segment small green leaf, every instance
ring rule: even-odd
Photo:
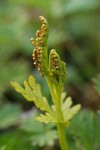
[[[66,110],[67,109],[70,107],[71,107],[72,103],[72,98],[71,97],[67,97],[65,101],[63,102],[62,107],[62,112],[64,113]]]
[[[66,109],[66,110],[63,115],[65,120],[66,120],[66,121],[71,119],[74,115],[78,113],[81,108],[81,105],[79,104],[76,105],[70,108]]]
[[[11,84],[15,89],[17,92],[22,94],[25,98],[26,99],[29,101],[33,101],[37,107],[38,108],[43,111],[46,111],[50,113],[51,114],[53,114],[48,102],[46,98],[42,96],[40,85],[36,83],[34,78],[35,77],[31,76],[29,78],[29,83],[25,81],[24,80],[24,84],[25,88],[22,88],[19,84],[15,82],[11,82]]]
[[[12,82],[11,80],[11,84],[15,89],[18,93],[23,93],[24,91],[24,89],[16,82]]]
[[[62,123],[64,125],[69,125],[69,121],[77,112],[78,114],[79,109],[80,111],[81,105],[80,104],[74,105],[76,106],[71,107],[73,103],[72,100],[72,98],[71,97],[67,97],[65,100],[66,95],[67,94],[63,93],[62,98],[61,109],[63,114],[64,120]]]
[[[46,123],[47,124],[51,122],[56,123],[57,122],[56,118],[54,118],[51,114],[47,113],[44,114],[46,115],[40,114],[41,115],[35,118],[35,119],[40,122]]]
[[[34,77],[31,75],[29,77],[29,84],[34,91],[35,83],[36,85]]]
[[[61,102],[62,104],[65,99],[67,95],[67,93],[66,92],[62,92],[61,95]]]

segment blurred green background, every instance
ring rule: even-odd
[[[100,146],[100,134],[100,126],[99,128],[100,120],[99,112],[100,108],[100,1],[98,0],[20,0],[0,0],[0,150],[34,150],[55,150],[55,149],[59,150],[59,146],[55,126],[51,125],[46,126],[37,122],[32,119],[38,112],[33,103],[29,103],[20,95],[15,92],[10,85],[10,81],[18,81],[21,85],[25,79],[26,81],[31,73],[40,84],[43,88],[42,89],[43,94],[48,97],[49,102],[50,100],[50,94],[45,79],[41,77],[39,73],[33,65],[32,56],[33,46],[31,45],[30,38],[35,36],[36,31],[40,26],[40,22],[38,17],[42,15],[48,20],[49,24],[50,31],[48,45],[49,43],[49,50],[55,48],[61,57],[66,63],[68,75],[68,80],[65,86],[65,90],[68,94],[72,96],[75,105],[77,103],[82,103],[82,110],[77,116],[72,119],[72,125],[68,128],[66,132],[70,147],[70,150],[99,150]]]

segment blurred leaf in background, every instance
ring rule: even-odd
[[[93,79],[93,83],[94,81],[96,91],[100,94],[100,75],[97,75],[97,77]]]
[[[5,150],[6,148],[5,144],[4,146],[0,147],[0,150]]]
[[[6,104],[1,106],[0,107],[0,129],[5,129],[15,125],[18,124],[19,121],[18,121],[20,117],[21,113],[21,109],[19,105],[15,104],[17,105],[13,104],[15,105],[11,104]]]
[[[25,44],[22,44],[21,42],[22,36],[22,29],[24,28],[25,24],[27,21],[27,16],[26,18],[24,14],[24,17],[22,16],[19,17],[18,13],[16,13],[16,11],[21,12],[22,10],[22,9],[18,7],[18,8],[12,6],[8,4],[9,3],[5,1],[3,2],[4,1],[0,2],[0,22],[1,20],[0,27],[0,64],[0,90],[2,93],[0,94],[2,94],[8,89],[9,85],[9,81],[13,79],[15,80],[15,79],[21,82],[27,75],[29,70],[29,66],[24,54],[24,52],[22,56],[22,51],[23,47],[22,48],[21,43],[24,47]],[[20,9],[19,11],[17,10]],[[27,44],[25,45],[27,46]]]
[[[1,148],[3,144],[6,148],[4,149],[7,150],[14,150],[12,149],[17,150],[19,149],[20,150],[20,149],[23,150],[21,149],[28,150],[26,149],[30,150],[34,150],[32,149],[36,150],[40,150],[40,148],[38,147],[32,146],[30,143],[29,139],[29,135],[25,133],[20,131],[21,130],[15,129],[11,129],[13,130],[9,130],[2,134],[1,133],[0,140],[0,146]]]
[[[33,117],[28,115],[26,118],[23,117],[20,127],[20,129],[21,129],[27,133],[30,133],[30,140],[32,144],[32,145],[36,145],[41,147],[46,146],[53,146],[54,144],[55,139],[57,139],[58,135],[57,137],[57,133],[56,129],[53,128],[56,127],[52,124],[48,125],[46,125],[42,123],[41,124],[32,118]],[[34,119],[36,115],[37,116],[35,113],[34,115]]]
[[[84,150],[99,150],[100,144],[99,139],[100,141],[100,133],[99,135],[100,129],[100,115],[97,113],[95,113],[89,110],[85,110],[81,111],[78,115],[73,118],[75,119],[72,119],[72,124],[68,130],[67,132],[69,132],[70,136],[69,134],[69,139],[73,140],[75,141],[74,146],[75,150],[77,149]]]

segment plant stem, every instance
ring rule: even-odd
[[[58,132],[59,138],[61,149],[62,150],[68,150],[68,145],[66,139],[66,137],[65,132],[66,134],[65,129],[63,126],[59,125],[57,125]]]
[[[59,140],[61,148],[61,150],[68,150],[68,146],[67,142],[66,137],[65,127],[60,124],[57,125]],[[57,97],[57,104],[58,104],[56,108],[57,113],[59,121],[64,121],[63,115],[61,109],[61,92],[58,90],[59,91]]]
[[[59,140],[60,142],[61,150],[69,150],[68,147],[66,139],[66,133],[65,135],[66,131],[65,133],[65,127],[60,124],[62,120],[63,122],[64,120],[63,115],[61,109],[61,90],[60,90],[56,88],[55,87],[56,94],[54,91],[52,84],[49,77],[48,79],[47,77],[47,80],[50,90],[53,100],[54,103],[56,108],[57,117],[59,124],[57,125]]]

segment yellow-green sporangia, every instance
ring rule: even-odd
[[[30,75],[28,81],[24,81],[24,87],[21,87],[18,83],[14,82],[11,82],[11,84],[17,92],[22,94],[26,100],[34,102],[37,108],[39,108],[43,114],[42,113],[34,119],[38,120],[37,121],[45,123],[45,124],[54,123],[56,124],[58,132],[60,144],[62,150],[69,150],[65,133],[65,128],[70,125],[70,120],[75,114],[79,112],[81,105],[79,104],[72,106],[72,101],[71,97],[66,97],[66,93],[62,91],[65,81],[66,83],[67,75],[66,66],[65,64],[57,53],[55,49],[52,49],[48,55],[48,42],[49,28],[47,20],[44,17],[40,16],[40,20],[42,24],[41,29],[36,32],[36,38],[31,38],[32,43],[34,47],[33,54],[32,53],[33,61],[34,65],[36,66],[40,73],[42,77],[45,77],[47,81],[51,93],[52,99],[52,105],[50,106],[47,99],[42,94],[40,85],[37,83],[32,75]]]

